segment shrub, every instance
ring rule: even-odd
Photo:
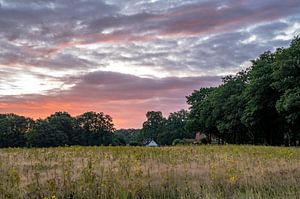
[[[175,139],[174,141],[173,139],[172,145],[184,145],[185,143],[183,140],[179,139]]]
[[[135,141],[133,141],[129,142],[129,145],[132,146],[141,146],[141,144],[140,143]]]
[[[208,139],[207,138],[203,138],[199,141],[203,144],[208,144]]]

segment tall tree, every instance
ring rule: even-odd
[[[38,146],[43,147],[56,146],[73,145],[77,145],[81,144],[83,137],[80,131],[79,127],[76,122],[76,119],[72,117],[69,113],[65,112],[57,112],[43,120],[38,120],[35,125],[33,129],[28,136],[28,144],[31,146]]]
[[[63,146],[68,144],[68,138],[67,133],[61,130],[60,126],[54,125],[53,124],[55,123],[50,123],[48,119],[44,120],[40,119],[38,120],[37,120],[32,130],[28,133],[27,137],[28,141],[28,145],[34,147],[50,147]]]
[[[141,130],[139,129],[120,129],[113,132],[113,140],[117,140],[115,141],[119,142],[119,145],[130,144],[132,142],[137,142],[139,141],[138,138],[140,134]]]
[[[200,89],[195,91],[189,96],[187,96],[187,102],[190,106],[190,111],[189,118],[187,124],[187,130],[190,132],[195,133],[199,131],[207,135],[209,139],[210,142],[211,140],[211,136],[214,135],[218,135],[219,133],[217,128],[216,127],[216,121],[212,116],[212,112],[214,108],[213,105],[212,100],[212,96],[211,98],[213,91],[217,88],[202,88]]]
[[[275,89],[280,93],[280,98],[276,104],[276,108],[280,115],[285,118],[286,126],[285,135],[287,139],[289,144],[295,145],[297,140],[300,140],[300,77],[300,37],[296,37],[292,42],[290,47],[285,49],[278,49],[276,53],[276,57],[274,66],[273,75],[274,82],[272,84]]]
[[[72,117],[69,113],[65,112],[57,112],[47,118],[49,125],[52,125],[50,126],[55,127],[55,131],[58,131],[63,133],[66,134],[67,138],[67,142],[64,144],[71,145],[77,145],[81,144],[84,135],[80,132],[79,126],[77,123],[76,119]]]
[[[160,144],[167,145],[171,145],[173,141],[173,140],[177,139],[190,138],[194,138],[194,133],[192,133],[188,132],[186,128],[188,119],[188,111],[184,110],[180,110],[180,111],[172,113],[171,113],[166,121],[162,131],[158,134],[158,141]]]
[[[34,122],[32,119],[24,117],[25,116],[19,116],[15,114],[0,114],[0,147],[22,147],[26,146],[26,134],[30,131],[32,127]]]
[[[275,54],[269,52],[265,52],[257,59],[253,61],[252,60],[253,64],[249,73],[249,84],[244,92],[244,96],[247,100],[246,107],[242,117],[243,122],[247,125],[248,128],[252,130],[254,137],[254,142],[262,144],[278,145],[282,144],[283,136],[283,122],[282,118],[278,113],[275,107],[277,100],[279,100],[280,96],[279,92],[272,86],[273,80],[272,76],[275,58]]]
[[[106,115],[102,112],[98,113],[94,112],[87,112],[77,117],[77,122],[79,126],[84,134],[86,139],[84,144],[87,145],[107,145],[111,144],[112,140],[112,132],[115,130],[112,122],[112,118],[108,115]]]
[[[213,105],[214,109],[213,114],[218,114],[213,116],[216,121],[216,126],[221,136],[226,142],[240,144],[245,143],[249,143],[251,138],[248,132],[246,127],[241,120],[242,113],[245,109],[245,100],[242,94],[248,84],[248,75],[247,71],[241,71],[235,76],[228,76],[223,79],[223,85],[219,86],[214,92],[212,97],[214,102]]]
[[[163,131],[166,120],[163,116],[161,111],[148,111],[146,115],[147,119],[148,120],[143,123],[143,129],[142,127],[141,135],[140,139],[145,141],[146,140],[154,139],[154,140],[158,141],[158,135]]]
[[[194,91],[191,96],[187,96],[187,101],[191,106],[190,108],[191,112],[188,124],[189,129],[193,131],[201,131],[209,135],[213,134],[221,138],[230,143],[250,143],[260,144],[279,145],[283,144],[285,139],[290,139],[293,145],[300,139],[300,74],[300,40],[298,36],[292,42],[290,47],[285,49],[281,48],[276,50],[274,53],[266,52],[252,62],[252,66],[246,71],[239,72],[236,76],[228,76],[223,79],[223,84],[215,88],[203,88],[198,91]]]

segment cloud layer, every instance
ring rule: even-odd
[[[278,1],[280,0],[252,1],[230,0],[191,0],[187,1],[179,0],[174,1],[156,0],[151,1],[135,0],[130,1],[118,0],[101,1],[97,0],[64,0],[60,1],[52,0],[0,0],[0,112],[14,112],[35,117],[43,117],[55,111],[65,110],[75,114],[89,110],[104,111],[115,118],[117,127],[140,127],[147,110],[161,110],[167,113],[186,107],[184,96],[201,87],[218,85],[221,81],[221,76],[232,74],[249,66],[249,61],[265,51],[288,45],[291,39],[300,32],[300,2],[296,0]]]

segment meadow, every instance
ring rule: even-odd
[[[79,147],[39,148],[9,148],[0,150],[0,198],[41,198],[45,199],[64,198],[167,198],[269,198],[300,198],[300,148],[253,146],[236,146],[232,145],[212,146],[186,146],[153,148],[139,147]]]

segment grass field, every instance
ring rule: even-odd
[[[256,198],[300,198],[300,148],[267,147],[255,146],[192,146],[151,148],[139,147],[69,147],[41,149],[0,149],[0,198],[138,198]]]

